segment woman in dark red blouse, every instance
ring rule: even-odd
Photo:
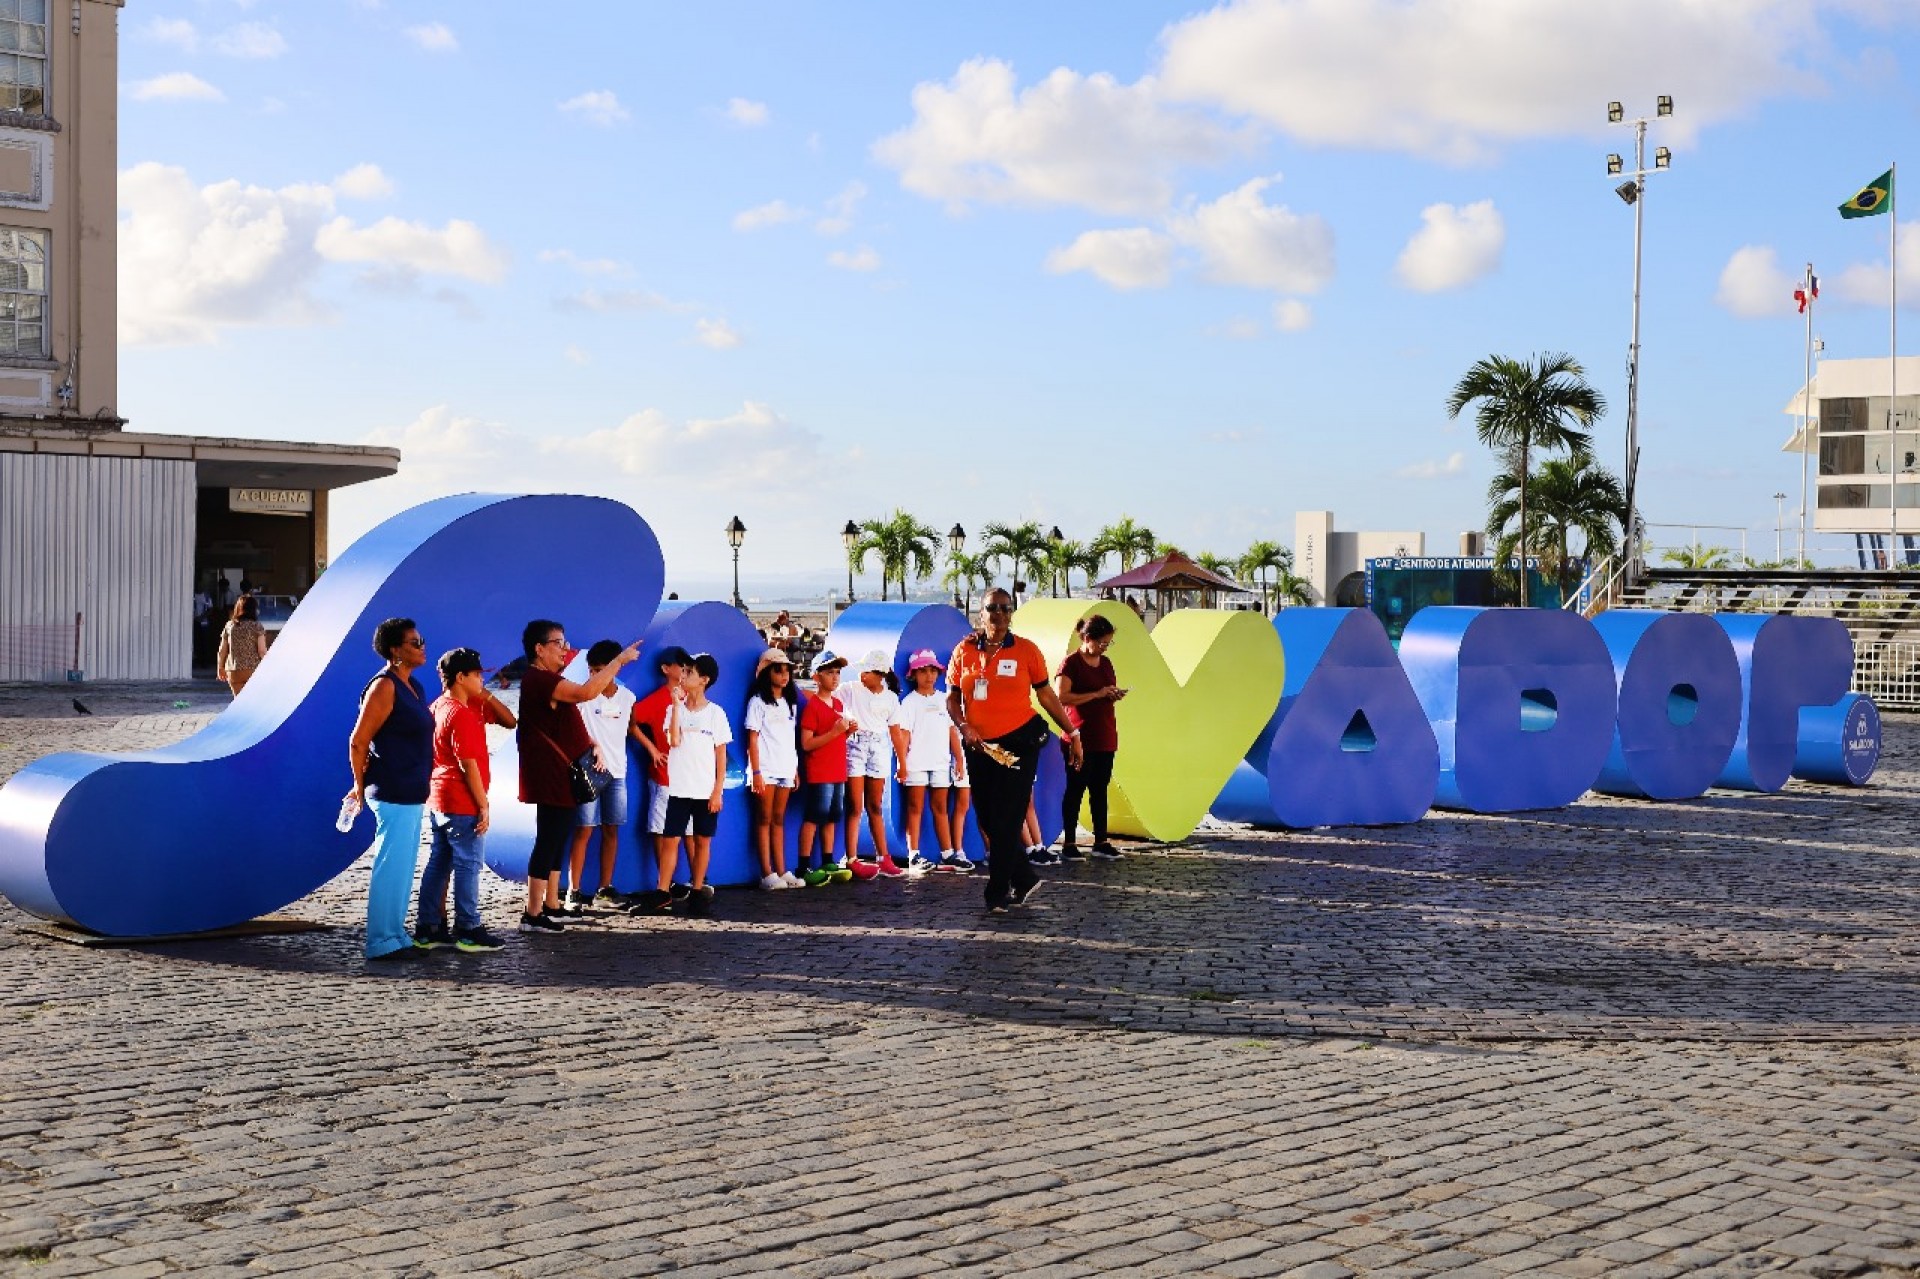
[[[1079,857],[1076,841],[1082,800],[1089,802],[1094,843],[1090,851],[1095,858],[1112,859],[1121,855],[1107,840],[1107,793],[1118,743],[1115,703],[1125,696],[1106,653],[1115,632],[1111,622],[1097,614],[1083,617],[1076,627],[1080,645],[1063,659],[1056,673],[1056,690],[1072,724],[1080,730],[1083,753],[1082,767],[1074,768],[1069,757],[1063,808],[1062,859]]]
[[[528,901],[518,931],[529,933],[563,931],[559,919],[570,913],[562,904],[559,879],[577,813],[569,778],[574,762],[591,753],[594,747],[576,706],[600,695],[624,666],[638,657],[639,643],[632,644],[584,683],[569,681],[560,675],[571,655],[561,622],[537,618],[525,627],[522,637],[527,666],[521,685],[518,732],[519,800],[536,806],[536,836],[528,867]]]

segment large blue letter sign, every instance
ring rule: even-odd
[[[131,755],[59,754],[30,763],[0,791],[0,891],[23,909],[109,935],[154,935],[224,927],[276,909],[322,885],[368,847],[373,819],[364,813],[349,834],[334,831],[333,818],[348,787],[347,743],[363,687],[381,667],[370,643],[375,624],[389,616],[414,617],[431,655],[458,645],[475,646],[490,667],[520,656],[520,628],[537,615],[566,620],[570,635],[640,637],[660,597],[664,566],[654,533],[630,507],[600,498],[465,495],[433,501],[396,516],[363,537],[330,566],[281,632],[266,660],[232,706],[204,729],[176,745]],[[618,565],[625,589],[608,590],[608,565]],[[512,773],[498,783],[511,796]]]
[[[1605,645],[1585,618],[1564,612],[1443,606],[1426,608],[1413,617],[1403,635],[1399,656],[1438,738],[1441,765],[1436,804],[1486,813],[1557,807],[1569,804],[1592,785],[1605,759],[1612,734],[1616,701],[1612,665]]]
[[[1767,792],[1779,791],[1790,777],[1801,742],[1801,708],[1830,707],[1846,694],[1852,677],[1853,655],[1851,636],[1837,619],[1721,613],[1715,617],[1731,639],[1738,660],[1746,707],[1734,749],[1716,784],[1728,788]]]
[[[1594,789],[1606,793],[1668,800],[1699,796],[1711,786],[1731,752],[1740,723],[1742,703],[1740,674],[1733,647],[1722,628],[1708,615],[1620,609],[1605,612],[1593,621],[1611,656],[1619,690],[1617,721],[1609,754]]]
[[[1363,609],[1288,608],[1272,618],[1286,661],[1281,703],[1211,810],[1219,818],[1293,827],[1399,824],[1415,821],[1431,807],[1440,763],[1436,737],[1377,617]]]

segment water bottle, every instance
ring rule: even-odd
[[[361,805],[355,796],[350,793],[343,799],[336,822],[336,829],[343,833],[350,831],[361,809]]]

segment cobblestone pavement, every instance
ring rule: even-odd
[[[336,925],[321,934],[87,950],[41,939],[17,911],[0,916],[0,1268],[24,1274],[1019,1274],[1920,1275],[1920,939],[1915,939],[1920,718],[1889,715],[1884,771],[1866,792],[1813,787],[1671,805],[1601,801],[1501,820],[1443,815],[1411,827],[1290,834],[1209,828],[1183,849],[1055,870],[1032,906],[1004,918],[981,913],[975,884],[947,877],[791,893],[722,892],[712,921],[601,919],[556,938],[517,938],[498,956],[436,955],[396,972],[359,960],[364,863],[286,912]],[[60,690],[0,689],[0,777],[51,748],[132,749],[178,739],[226,700],[207,687],[87,686],[83,719]],[[514,894],[494,882],[486,908],[504,927]]]

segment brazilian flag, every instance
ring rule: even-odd
[[[1893,171],[1888,171],[1863,188],[1852,199],[1838,207],[1842,219],[1851,219],[1878,215],[1886,211],[1891,201],[1893,184]]]

